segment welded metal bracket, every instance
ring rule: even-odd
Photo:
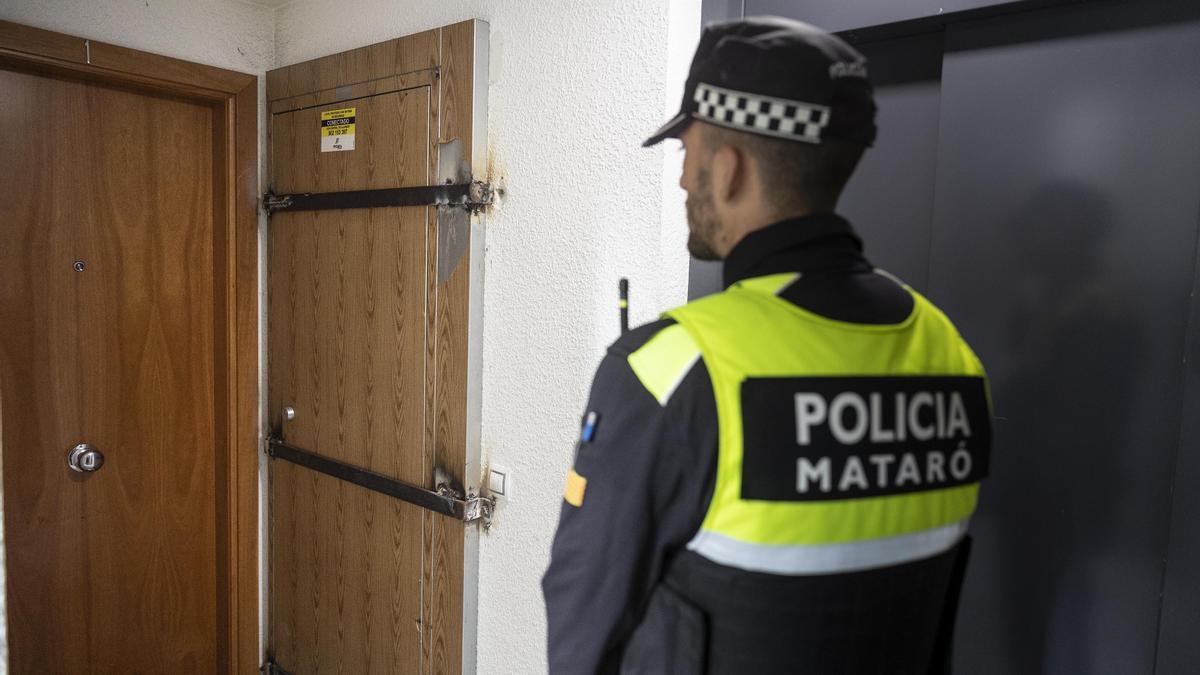
[[[463,520],[468,523],[479,521],[485,530],[490,530],[495,507],[495,499],[490,497],[486,497],[475,495],[468,495],[465,501],[465,514]]]
[[[278,195],[272,192],[263,193],[262,202],[262,207],[264,212],[269,216],[277,211],[287,210],[293,203],[291,195]]]
[[[494,499],[483,495],[465,494],[460,483],[439,466],[435,471],[436,490],[431,490],[386,476],[288,444],[273,432],[264,440],[266,454],[273,459],[281,459],[359,486],[467,523],[480,522],[485,529],[489,528],[495,505]]]

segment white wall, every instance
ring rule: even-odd
[[[235,0],[1,0],[0,19],[247,73],[263,73],[270,68],[274,58],[274,9]]]
[[[664,201],[664,179],[672,186],[678,177],[665,168],[663,148],[643,149],[639,143],[664,121],[670,36],[682,44],[684,70],[692,50],[690,31],[669,32],[672,18],[698,29],[700,0],[445,0],[435,3],[359,0],[352,11],[324,0],[298,0],[278,10],[277,65],[284,65],[470,18],[486,19],[492,27],[488,132],[494,179],[506,183],[506,197],[487,220],[484,308],[482,454],[515,472],[515,495],[500,507],[493,530],[481,539],[480,565],[478,673],[487,674],[545,672],[545,620],[540,584],[560,506],[563,484],[592,374],[606,346],[618,335],[616,297],[618,277],[630,277],[634,324],[685,300],[687,267],[682,196],[674,189]],[[679,91],[670,95],[672,112],[678,109]],[[667,150],[671,162],[678,163],[678,152]]]
[[[632,324],[642,323],[685,300],[687,280],[683,194],[676,186],[680,156],[673,148],[641,149],[641,141],[677,110],[682,83],[699,28],[700,0],[444,0],[438,3],[359,0],[349,3],[297,0],[276,10],[230,0],[0,0],[0,18],[217,66],[253,73],[471,18],[485,19],[491,26],[489,137],[494,180],[504,182],[507,194],[487,222],[484,310],[482,456],[514,471],[516,494],[500,507],[494,527],[481,542],[478,673],[485,674],[545,672],[545,620],[540,585],[558,515],[562,488],[592,374],[607,344],[617,337],[616,288],[620,276],[631,278]]]

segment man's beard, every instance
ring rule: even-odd
[[[708,171],[702,170],[696,181],[697,187],[689,191],[686,201],[686,208],[689,227],[688,250],[693,257],[700,260],[711,261],[720,260],[721,256],[715,250],[715,239],[719,230],[719,226],[709,185]]]

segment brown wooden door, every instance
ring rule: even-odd
[[[217,489],[214,360],[214,107],[76,80],[0,70],[0,289],[0,397],[3,401],[3,470],[10,657],[12,673],[213,673],[218,667]],[[81,441],[94,444],[106,457],[100,470],[82,475],[67,468],[68,450]]]
[[[478,470],[467,476],[468,378],[469,232],[451,231],[434,207],[406,207],[275,213],[268,225],[268,414],[291,445],[408,483],[433,488],[435,464],[472,486],[478,485]],[[298,675],[322,673],[459,673],[463,668],[464,620],[464,549],[474,530],[444,516],[282,460],[270,462],[269,545],[269,652],[282,668]],[[453,141],[469,162],[473,112],[474,52],[482,23],[466,22],[269,72],[271,187],[277,193],[330,192],[429,185],[437,181],[440,144]],[[321,148],[323,118],[354,120],[353,149]],[[283,408],[292,407],[295,419],[282,421]],[[472,172],[467,164],[455,176]]]

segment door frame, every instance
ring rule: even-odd
[[[258,249],[258,77],[5,21],[0,21],[0,66],[20,71],[106,83],[138,91],[164,93],[207,104],[214,108],[214,217],[215,426],[219,438],[226,439],[216,458],[217,496],[218,665],[228,673],[258,672],[260,661],[258,515],[260,404]]]

